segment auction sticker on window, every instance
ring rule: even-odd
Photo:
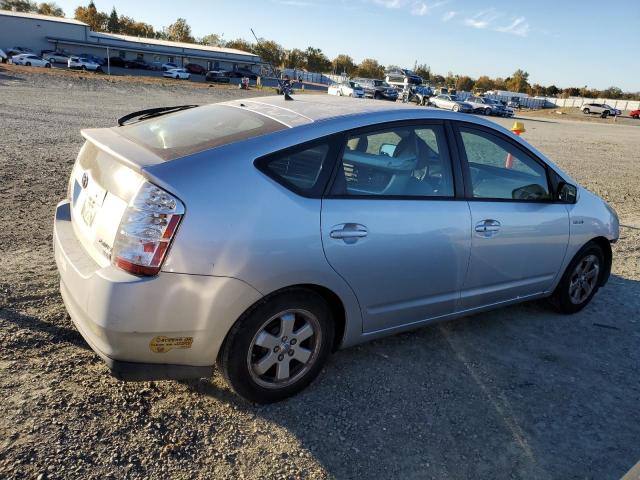
[[[178,337],[156,336],[151,339],[149,346],[151,351],[155,353],[165,353],[173,349],[188,349],[192,347],[193,337]]]

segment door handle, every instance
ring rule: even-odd
[[[479,233],[483,236],[489,237],[495,235],[500,229],[501,225],[499,221],[490,219],[487,219],[479,222],[475,225],[475,232]]]
[[[347,223],[334,226],[330,232],[330,237],[334,239],[340,239],[345,241],[345,243],[354,243],[360,238],[366,237],[368,234],[366,227],[362,225],[353,223]]]

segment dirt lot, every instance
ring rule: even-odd
[[[0,387],[0,478],[257,478],[618,479],[640,459],[640,230],[624,228],[616,248],[612,279],[585,311],[570,317],[556,315],[542,302],[522,305],[418,330],[336,353],[313,386],[294,399],[262,408],[245,404],[230,393],[217,373],[210,381],[184,382],[124,383],[114,380],[71,325],[59,295],[51,245],[52,214],[56,202],[64,196],[68,174],[81,143],[80,128],[113,125],[118,116],[137,109],[161,105],[220,101],[251,93],[234,90],[106,81],[97,78],[55,77],[0,69]],[[640,227],[640,127],[571,122],[552,119],[525,119],[526,137],[589,188],[606,198],[619,212],[623,223]]]

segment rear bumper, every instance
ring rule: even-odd
[[[112,266],[102,268],[90,257],[77,238],[71,224],[70,207],[68,200],[57,205],[54,226],[54,251],[60,278],[60,289],[64,303],[74,324],[90,346],[110,367],[114,375],[122,379],[139,380],[200,377],[209,375],[220,347],[228,331],[242,313],[261,297],[260,293],[242,281],[231,278],[181,274],[162,272],[154,277],[137,277]]]

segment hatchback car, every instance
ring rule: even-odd
[[[101,65],[87,58],[83,57],[75,56],[71,56],[68,60],[67,65],[69,69],[86,70],[97,72],[102,72]]]
[[[612,255],[610,244],[619,238],[618,216],[605,202],[584,188],[521,138],[483,118],[383,102],[370,102],[326,96],[311,96],[289,101],[279,97],[235,100],[219,104],[157,108],[124,116],[117,127],[82,130],[84,144],[72,169],[67,197],[58,204],[55,215],[54,246],[62,297],[72,320],[90,345],[120,378],[137,379],[208,377],[217,363],[233,390],[254,402],[272,402],[299,392],[316,377],[331,351],[434,322],[548,296],[562,313],[574,313],[585,307],[609,276]]]

